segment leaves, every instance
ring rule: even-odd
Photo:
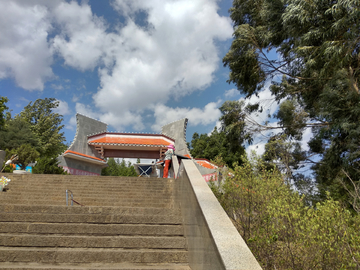
[[[102,169],[101,175],[106,176],[137,176],[137,174],[134,167],[133,167],[129,161],[127,165],[124,159],[120,162],[116,160],[113,158],[109,158],[107,161],[108,167]]]
[[[271,80],[270,90],[277,101],[282,101],[279,110],[274,116],[280,119],[278,123],[290,140],[300,140],[305,127],[312,127],[313,136],[308,157],[315,155],[319,158],[313,168],[320,191],[324,199],[326,191],[332,191],[335,198],[344,198],[344,189],[336,183],[342,169],[346,169],[352,179],[360,179],[359,149],[360,141],[360,93],[359,89],[360,73],[360,2],[356,0],[344,0],[332,1],[312,0],[308,1],[298,0],[234,0],[230,16],[234,23],[234,38],[230,50],[223,59],[224,65],[230,68],[229,82],[236,84],[239,91],[249,97],[258,94],[263,88],[265,82]],[[275,49],[278,55],[277,59],[268,59],[267,52]],[[343,176],[342,181],[348,181]]]
[[[278,170],[269,168],[261,159],[254,157],[251,162],[244,159],[242,165],[235,168],[234,176],[227,178],[220,187],[212,186],[214,193],[255,256],[261,264],[264,269],[292,269],[296,270],[333,269],[358,269],[360,265],[360,238],[358,232],[360,221],[360,215],[353,215],[338,202],[328,196],[322,203],[318,203],[315,207],[309,207],[304,204],[304,197],[292,190],[285,182]]]
[[[5,105],[8,101],[7,97],[0,97],[0,130],[4,129],[5,120],[4,113],[5,110],[8,110],[8,107]]]
[[[30,102],[24,109],[20,114],[19,118],[20,117],[31,124],[31,128],[32,132],[36,135],[39,141],[39,151],[42,155],[49,156],[56,156],[66,149],[65,145],[63,143],[65,140],[64,133],[60,130],[65,126],[61,124],[63,120],[62,116],[52,111],[59,106],[59,102],[52,98],[46,98],[44,99],[37,99],[34,103]]]

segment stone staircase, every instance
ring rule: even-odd
[[[189,270],[188,255],[180,211],[174,203],[173,197],[174,179],[78,176],[66,175],[30,175],[2,174],[12,180],[5,190],[0,193],[0,269],[148,269],[166,269]],[[66,190],[71,190],[74,196],[74,200],[83,205],[66,206]]]

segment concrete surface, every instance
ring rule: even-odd
[[[175,140],[175,153],[179,155],[185,156],[186,155],[190,155],[190,153],[186,143],[186,129],[188,121],[188,119],[184,118],[184,119],[173,122],[166,125],[162,127],[162,134],[167,136]]]
[[[0,269],[154,269],[178,269],[189,270],[187,246],[179,208],[174,206],[173,192],[175,183],[173,179],[126,177],[95,177],[72,175],[38,175],[34,174],[26,175],[4,174],[12,176],[6,192],[0,193]],[[86,206],[65,206],[65,190],[70,190],[74,193],[74,198]]]
[[[0,150],[0,170],[3,168],[5,160],[6,152],[4,150]]]
[[[107,129],[107,124],[92,118],[85,116],[81,114],[77,113],[76,115],[77,123],[77,128],[74,140],[68,149],[72,151],[81,153],[90,156],[101,158],[100,154],[92,147],[88,146],[87,139],[88,136],[96,133],[105,132]],[[59,166],[66,167],[98,174],[101,174],[101,171],[104,166],[92,164],[84,161],[76,160],[71,158],[67,158],[60,156],[58,158],[59,162]]]
[[[227,270],[258,270],[262,269],[242,238],[221,206],[195,165],[192,160],[183,160],[179,170],[179,177],[176,181],[176,200],[180,202],[184,220],[185,234],[188,242],[189,254],[189,262],[191,269],[196,270],[226,269]]]

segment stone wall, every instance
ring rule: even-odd
[[[192,270],[210,270],[214,269],[239,270],[261,270],[261,267],[221,206],[195,165],[192,160],[182,160],[178,175],[178,179],[176,179],[175,198],[180,203],[185,231],[185,235],[188,241],[189,263]]]

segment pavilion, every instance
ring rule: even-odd
[[[100,175],[102,169],[107,166],[105,158],[137,158],[158,160],[167,149],[168,145],[173,144],[175,145],[177,155],[186,158],[192,159],[191,155],[186,143],[186,136],[187,118],[176,121],[162,127],[162,134],[134,133],[107,132],[107,124],[78,113],[76,116],[77,124],[76,134],[74,140],[68,149],[58,158],[60,166],[70,174],[83,175]],[[217,167],[204,159],[193,159],[200,172],[207,181],[212,176],[216,176],[216,171]]]

